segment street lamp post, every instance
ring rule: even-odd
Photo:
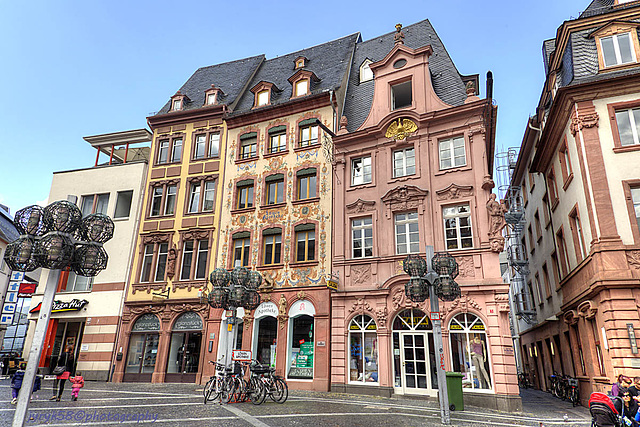
[[[14,224],[21,236],[7,246],[4,257],[6,264],[14,271],[29,272],[41,267],[46,275],[45,290],[30,350],[25,373],[13,421],[13,427],[23,427],[49,321],[60,270],[70,267],[76,274],[89,277],[94,276],[107,267],[108,256],[102,245],[113,237],[114,224],[108,216],[101,214],[92,214],[84,218],[76,205],[67,201],[57,201],[44,208],[34,205],[15,212]]]
[[[417,255],[408,255],[403,262],[403,270],[410,275],[410,279],[405,286],[405,294],[411,301],[422,302],[429,298],[431,308],[430,317],[433,327],[434,343],[437,353],[437,371],[439,400],[442,424],[450,424],[450,412],[444,360],[445,362],[445,357],[443,345],[441,320],[438,297],[444,301],[452,301],[460,296],[460,288],[453,279],[458,275],[458,265],[454,257],[446,253],[434,254],[433,246],[426,246],[426,258],[429,262]]]
[[[231,366],[229,355],[235,345],[233,333],[233,325],[237,324],[237,309],[241,307],[250,310],[257,308],[260,303],[260,297],[258,289],[262,282],[262,277],[260,273],[243,267],[236,267],[230,273],[226,270],[222,268],[218,268],[212,271],[208,279],[213,286],[207,295],[208,304],[213,308],[219,308],[232,311],[232,315],[227,317],[228,331],[230,333],[225,352],[225,365]]]

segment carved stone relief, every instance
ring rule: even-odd
[[[436,191],[437,200],[453,200],[457,199],[461,197],[468,197],[473,196],[473,186],[462,186],[452,183],[447,187],[443,189]]]
[[[353,203],[346,205],[346,209],[347,213],[363,213],[363,212],[375,210],[375,201],[368,201],[359,199]]]
[[[411,209],[416,209],[419,207],[424,206],[424,201],[428,193],[428,190],[423,190],[416,186],[408,185],[402,185],[388,191],[382,198],[383,204],[384,202],[388,210],[387,214],[388,216],[390,212]]]
[[[355,266],[351,267],[351,274],[353,278],[353,284],[358,285],[362,285],[371,283],[371,265],[362,265],[360,266]]]
[[[356,312],[360,313],[364,313],[365,311],[372,312],[373,310],[371,306],[368,301],[366,301],[364,297],[360,298],[357,298],[353,303],[349,310],[349,313],[353,313]]]
[[[459,277],[464,278],[475,278],[475,267],[474,262],[472,256],[462,256],[456,258],[459,268]]]

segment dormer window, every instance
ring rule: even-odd
[[[178,91],[171,99],[171,104],[170,111],[178,111],[183,110],[185,102],[185,100],[188,100],[187,96]]]
[[[249,90],[254,94],[254,108],[262,107],[271,104],[271,96],[274,91],[277,93],[282,92],[274,84],[266,81],[261,81]]]
[[[373,71],[371,70],[369,65],[373,62],[367,58],[362,64],[360,68],[360,82],[370,81],[374,78]]]
[[[306,66],[307,58],[301,56],[295,59],[295,65],[294,69],[300,69],[305,67]]]
[[[269,103],[269,91],[267,90],[262,90],[264,91],[260,91],[257,95],[257,99],[256,104],[257,106],[261,106],[268,105]]]
[[[632,47],[631,37],[631,33],[625,33],[621,34],[617,34],[609,37],[602,37],[600,40],[604,62],[604,66],[607,67],[629,63],[636,62],[635,54]]]
[[[411,80],[400,83],[391,85],[391,109],[394,110],[402,108],[409,107],[412,105],[412,84]]]
[[[302,96],[307,94],[308,93],[309,81],[305,79],[305,80],[298,81],[295,85],[295,96]]]
[[[212,84],[210,88],[205,91],[205,104],[203,104],[207,106],[212,105],[214,105],[218,103],[218,99],[220,95],[223,92],[218,88],[217,88]]]
[[[182,109],[182,99],[177,99],[173,101],[173,105],[172,110],[177,111]]]

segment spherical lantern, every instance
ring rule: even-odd
[[[37,205],[33,205],[24,208],[16,212],[14,219],[14,224],[20,234],[24,235],[41,236],[45,234],[47,230],[43,221],[44,215],[44,211],[42,207]]]
[[[428,297],[428,286],[426,282],[422,279],[418,278],[411,278],[405,285],[405,294],[411,301],[416,302],[421,302],[425,301]]]
[[[208,301],[209,305],[213,308],[227,308],[227,298],[228,294],[226,289],[222,287],[214,287],[208,295]]]
[[[74,252],[74,246],[70,238],[65,234],[58,232],[49,232],[36,243],[35,248],[35,253],[36,259],[40,266],[44,268],[55,269],[62,269],[67,267],[72,260]]]
[[[454,257],[449,254],[445,252],[443,253],[437,253],[432,259],[432,265],[435,272],[440,276],[450,276],[453,280],[453,278],[457,277],[459,270],[458,265]]]
[[[249,270],[247,268],[243,267],[235,267],[231,273],[231,282],[237,286],[244,286],[246,283],[248,279],[249,274]]]
[[[38,266],[37,260],[35,254],[35,250],[36,242],[34,238],[24,235],[7,245],[4,256],[5,261],[11,270],[16,271],[29,272],[35,270]]]
[[[214,287],[224,287],[229,283],[230,279],[230,275],[228,271],[222,268],[215,268],[210,274],[209,279]]]
[[[92,242],[104,243],[108,241],[113,237],[114,229],[114,222],[106,215],[97,213],[89,215],[82,219],[80,227],[82,239]]]
[[[244,293],[243,299],[244,298],[242,306],[249,310],[253,310],[257,308],[260,304],[261,300],[258,292],[254,290],[249,290]]]
[[[245,290],[243,286],[234,286],[229,290],[228,301],[230,306],[241,307],[244,299]]]
[[[82,220],[82,215],[78,207],[74,204],[64,200],[52,203],[44,208],[44,214],[43,221],[48,230],[72,234],[79,227]]]
[[[248,276],[248,280],[247,287],[250,289],[255,290],[259,288],[262,282],[262,277],[260,273],[256,271],[252,270],[250,270]]]
[[[105,250],[101,245],[94,243],[81,243],[76,245],[72,263],[72,268],[77,275],[88,277],[92,277],[96,275],[107,267],[108,256]]]
[[[443,301],[453,301],[461,296],[461,291],[459,286],[452,278],[445,276],[440,276],[434,283],[436,295]]]
[[[403,262],[403,270],[412,277],[421,277],[426,273],[427,269],[427,263],[423,258],[418,255],[407,255]]]

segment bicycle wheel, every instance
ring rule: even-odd
[[[236,391],[236,401],[244,402],[248,400],[249,396],[248,397],[249,384],[247,380],[243,378],[239,378],[238,381],[239,387],[240,385],[239,390]]]
[[[223,402],[228,403],[233,400],[236,386],[235,379],[231,377],[226,377],[222,387],[221,397]]]
[[[577,387],[573,387],[572,389],[571,398],[572,406],[574,407],[580,404],[579,397],[579,391]]]
[[[285,381],[281,378],[273,378],[272,383],[273,387],[270,395],[271,399],[277,403],[283,404],[287,400],[288,396],[288,387]]]
[[[204,402],[206,405],[207,401],[213,401],[217,399],[219,395],[218,387],[216,386],[219,379],[216,377],[212,377],[207,383],[203,391],[204,395]]]
[[[262,382],[259,378],[254,376],[255,377],[251,377],[249,384],[249,400],[255,405],[259,405],[263,403],[266,391],[264,387]]]

